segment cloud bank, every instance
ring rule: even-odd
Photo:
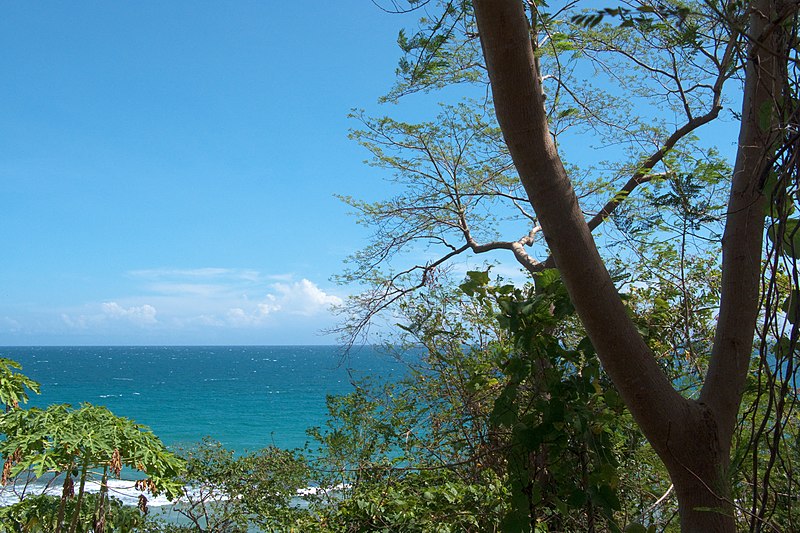
[[[102,312],[109,318],[114,319],[127,320],[135,324],[154,324],[157,322],[156,317],[157,311],[153,306],[146,304],[141,306],[123,307],[115,302],[106,302],[101,304]]]
[[[195,338],[199,341],[233,343],[241,342],[286,343],[292,342],[288,335],[297,335],[295,342],[301,343],[336,322],[330,308],[344,303],[342,297],[306,278],[287,274],[265,274],[248,269],[198,268],[194,269],[155,269],[131,271],[126,276],[130,286],[126,295],[113,295],[105,301],[85,304],[61,313],[60,321],[63,327],[84,334],[106,336],[124,332],[141,337],[169,338],[172,333],[176,339]]]

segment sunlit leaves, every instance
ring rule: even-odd
[[[28,399],[28,391],[38,394],[40,390],[40,384],[20,372],[15,372],[22,369],[21,365],[17,362],[6,358],[0,358],[0,401],[7,409],[11,408],[18,407],[21,402],[26,403]]]
[[[778,250],[790,257],[800,258],[800,220],[796,219],[787,219],[783,221],[778,221],[770,225],[767,232],[768,237]]]
[[[158,438],[147,429],[126,418],[115,416],[106,408],[85,404],[75,410],[65,403],[42,409],[13,409],[0,416],[0,432],[6,436],[0,443],[0,451],[5,462],[3,476],[4,485],[18,475],[31,474],[38,479],[47,474],[65,476],[56,531],[61,531],[64,524],[76,525],[82,508],[85,483],[92,476],[100,479],[101,487],[99,498],[107,501],[98,508],[103,510],[99,519],[105,520],[108,494],[107,475],[119,476],[121,467],[141,471],[146,477],[142,484],[155,494],[163,492],[171,499],[183,494],[183,486],[176,478],[184,463],[167,450]],[[62,523],[66,501],[72,497],[76,483],[78,487],[72,518]]]
[[[612,435],[615,431],[614,418],[624,411],[623,403],[616,401],[606,402],[605,387],[600,385],[599,365],[590,342],[583,337],[570,347],[571,338],[561,330],[575,313],[557,270],[546,270],[534,277],[534,287],[526,290],[506,286],[493,288],[486,273],[469,272],[461,290],[474,298],[491,299],[498,310],[497,320],[509,335],[511,343],[507,358],[501,368],[506,377],[505,384],[495,399],[489,420],[509,440],[505,452],[511,506],[503,522],[504,531],[532,531],[542,516],[553,515],[554,524],[563,524],[572,511],[598,509],[614,528],[614,511],[622,508],[616,492],[619,482]]]
[[[655,4],[639,4],[632,8],[624,7],[608,7],[592,12],[583,13],[573,16],[571,20],[574,24],[588,28],[592,28],[600,24],[606,17],[619,18],[621,27],[644,26],[652,26],[666,19],[671,19],[670,22],[679,26],[683,24],[691,12],[689,7],[682,5],[672,5],[666,2],[659,2]]]
[[[483,75],[481,67],[482,58],[473,20],[471,2],[464,0],[437,1],[438,11],[431,10],[421,17],[417,28],[412,33],[401,29],[397,41],[403,54],[398,63],[396,85],[382,101],[397,101],[400,97],[415,92],[441,88],[447,85],[480,80]]]
[[[31,468],[39,477],[48,471],[58,473],[68,471],[70,465],[80,461],[89,460],[89,468],[110,467],[117,456],[124,467],[141,470],[152,478],[158,491],[165,491],[171,498],[181,494],[183,488],[172,479],[182,466],[182,462],[167,450],[158,438],[148,428],[136,424],[129,419],[115,416],[107,408],[84,404],[76,410],[65,404],[57,404],[44,409],[15,410],[0,416],[0,431],[7,437],[0,445],[4,458],[12,457],[18,449],[21,457],[15,463],[12,470],[13,476]]]
[[[273,447],[239,455],[207,437],[203,442],[181,453],[187,464],[180,475],[180,481],[190,489],[176,509],[179,514],[183,515],[203,531],[228,531],[235,527],[237,531],[244,531],[257,526],[265,531],[290,531],[296,521],[308,517],[305,509],[298,509],[293,501],[297,496],[298,490],[307,487],[309,482],[309,470],[306,461],[294,452]]]

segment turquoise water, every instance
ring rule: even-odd
[[[106,406],[117,415],[127,417],[148,426],[169,446],[189,445],[209,436],[238,453],[271,445],[287,448],[302,447],[306,440],[306,428],[324,423],[326,395],[352,392],[351,378],[372,375],[390,378],[403,372],[403,364],[375,348],[367,347],[353,350],[344,360],[340,348],[333,346],[216,347],[0,347],[0,356],[15,359],[23,365],[23,372],[41,384],[41,395],[32,397],[28,405],[42,407],[55,403],[79,404],[85,402]]]
[[[228,347],[0,347],[0,355],[21,362],[24,373],[41,384],[41,395],[33,395],[27,406],[42,407],[57,403],[68,403],[76,406],[83,402],[106,406],[117,415],[127,417],[151,428],[169,447],[189,447],[208,435],[239,454],[273,445],[289,449],[303,446],[307,440],[306,428],[325,424],[326,416],[326,396],[344,394],[353,391],[352,380],[368,376],[390,379],[404,374],[405,366],[382,351],[368,346],[354,350],[344,359],[340,348],[332,346],[299,346]],[[22,492],[60,495],[60,481],[47,488],[45,479],[28,485],[22,482],[0,487],[0,506],[16,503]],[[136,505],[141,492],[134,485],[135,474],[123,471],[122,479],[109,481],[111,494],[128,505]],[[146,493],[150,507],[161,509],[168,520],[176,517],[167,498]],[[92,479],[86,489],[94,493],[99,489],[98,480]]]

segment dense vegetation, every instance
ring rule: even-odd
[[[532,524],[537,531],[677,531],[677,510],[669,477],[604,374],[555,270],[547,270],[526,287],[492,283],[489,272],[471,271],[460,287],[431,285],[401,306],[407,323],[410,374],[396,383],[361,382],[350,395],[328,398],[329,416],[326,426],[309,430],[311,444],[304,450],[267,449],[239,457],[209,439],[182,453],[184,463],[167,453],[172,468],[169,488],[190,487],[175,511],[186,518],[180,525],[163,521],[99,495],[48,497],[30,495],[19,504],[0,510],[6,531],[56,531],[56,520],[63,515],[64,531],[232,532],[258,528],[264,531],[524,531]],[[65,428],[70,416],[84,411],[97,451],[74,451],[54,463],[74,465],[93,457],[94,474],[103,479],[114,472],[116,448],[121,462],[134,464],[123,442],[105,429],[131,423],[88,405],[75,412],[59,405],[44,411],[30,410],[31,424],[50,411],[49,428]],[[791,468],[800,458],[796,413],[781,438],[776,475],[770,481],[769,530],[791,531],[800,507],[793,495],[795,481]],[[732,481],[744,510],[751,492],[753,445],[767,418],[754,375],[737,436],[737,466]],[[650,286],[627,295],[640,327],[668,353],[677,315],[666,305],[651,306],[651,301],[669,301],[671,291]],[[696,385],[691,363],[664,357],[664,369],[689,391]],[[18,406],[2,416],[2,428],[29,415]],[[12,473],[41,462],[41,455],[27,453]],[[771,449],[763,443],[757,450],[760,460],[769,460]],[[76,486],[92,469],[74,469]],[[702,263],[693,266],[693,276],[708,276]],[[751,518],[742,511],[736,518],[743,530]],[[39,434],[27,429],[18,433],[36,441]],[[22,373],[5,374],[21,383]],[[329,490],[301,491],[311,485]],[[97,510],[105,513],[102,528]]]
[[[696,530],[712,522],[721,530],[788,531],[800,529],[798,477],[793,474],[800,458],[796,357],[800,331],[798,129],[798,6],[791,2],[648,2],[584,12],[574,2],[553,10],[545,3],[459,1],[409,0],[408,9],[425,8],[418,29],[397,39],[402,51],[397,83],[385,99],[393,102],[446,88],[474,97],[442,107],[436,119],[415,123],[356,112],[361,128],[353,132],[392,182],[392,197],[373,202],[343,197],[375,235],[352,259],[340,280],[366,288],[343,308],[343,334],[353,342],[380,313],[400,323],[387,348],[410,367],[407,377],[397,382],[361,381],[350,395],[328,398],[328,423],[310,430],[305,450],[268,449],[239,457],[210,440],[174,456],[148,430],[95,406],[25,409],[19,404],[39,388],[6,359],[0,365],[3,484],[24,483],[28,476],[59,475],[61,497],[25,496],[20,503],[0,510],[0,530],[15,531],[303,531],[623,531],[634,532]],[[530,140],[516,129],[518,95],[509,93],[510,59],[496,52],[505,38],[493,30],[513,22],[523,44],[505,49],[530,48],[529,74],[543,149],[532,160],[523,148]],[[182,498],[176,508],[184,523],[167,523],[116,502],[103,487],[125,467],[141,470],[146,488]],[[491,265],[459,274],[448,269],[459,256],[506,252],[526,273],[528,282],[508,283]],[[731,157],[700,136],[703,127],[720,119],[730,99],[743,107],[729,114],[746,140]],[[541,198],[560,188],[577,194],[585,212],[569,220]],[[575,141],[600,144],[615,159],[579,167],[585,154],[574,153]],[[752,259],[742,242],[758,254],[747,266],[753,280],[740,279],[735,260]],[[547,188],[540,165],[547,158],[553,173],[569,177]],[[91,477],[101,483],[97,496],[84,490]],[[573,242],[591,243],[570,257]],[[684,463],[690,459],[704,464],[703,472]],[[747,225],[749,238],[732,230]]]

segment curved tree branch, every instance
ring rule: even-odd
[[[539,74],[530,41],[528,25],[521,3],[511,0],[475,0],[474,5],[482,45],[491,81],[497,117],[524,187],[543,228],[548,244],[578,313],[606,369],[642,428],[657,448],[666,453],[669,430],[665,420],[679,421],[685,402],[672,387],[629,317],[599,254],[549,132]]]

